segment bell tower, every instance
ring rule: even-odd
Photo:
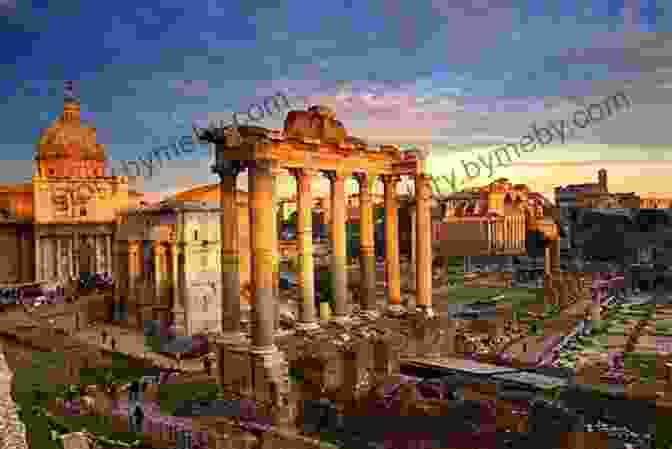
[[[598,183],[602,192],[606,193],[608,192],[607,175],[607,170],[605,169],[600,169],[598,172]]]

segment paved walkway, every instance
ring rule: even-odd
[[[75,338],[108,350],[112,350],[110,343],[111,337],[116,340],[115,350],[128,355],[150,360],[159,367],[179,369],[177,359],[168,355],[148,351],[145,345],[145,337],[143,331],[131,329],[110,323],[92,323],[91,325],[73,334]],[[192,372],[200,372],[204,370],[201,358],[197,359],[188,359],[182,360],[182,366],[181,371]],[[103,344],[101,334],[104,329],[108,334],[105,344]]]

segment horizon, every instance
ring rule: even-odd
[[[173,7],[146,8],[124,5],[93,6],[79,1],[78,10],[50,5],[40,10],[28,4],[12,4],[0,9],[0,16],[8,25],[3,37],[15,43],[1,58],[9,76],[0,81],[0,116],[7,125],[0,143],[0,183],[28,182],[32,175],[32,160],[39,135],[62,112],[66,80],[73,80],[66,90],[81,101],[82,119],[96,127],[99,142],[106,146],[110,165],[137,158],[190,132],[194,123],[239,123],[281,130],[286,112],[320,104],[332,108],[349,133],[374,145],[386,143],[430,149],[429,173],[438,177],[455,169],[460,179],[466,178],[462,161],[491,157],[494,147],[515,144],[532,129],[566,123],[603,105],[599,117],[586,126],[570,126],[549,144],[515,157],[511,164],[493,169],[480,165],[478,178],[464,180],[464,187],[484,185],[501,176],[526,185],[552,200],[554,186],[595,182],[597,168],[609,170],[609,191],[669,194],[666,183],[672,148],[663,123],[672,100],[672,53],[665,44],[664,7],[650,8],[629,0],[620,5],[592,1],[589,8],[563,2],[556,7],[518,0],[507,6],[495,0],[487,0],[478,5],[448,5],[432,0],[406,5],[401,2],[318,6],[306,3],[264,8],[242,5],[223,7],[214,0],[207,0],[201,8]],[[212,151],[200,149],[187,156],[164,162],[157,175],[140,181],[141,190],[155,198],[219,180],[211,173]],[[629,108],[609,107],[609,99],[620,94],[627,96]],[[341,18],[346,17],[352,33],[342,34]],[[221,30],[220,18],[226,13],[231,26]]]

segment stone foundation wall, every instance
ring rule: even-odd
[[[464,287],[482,287],[505,288],[511,288],[513,284],[513,273],[509,272],[492,272],[490,273],[470,273],[469,275],[465,275],[464,280]]]
[[[0,449],[28,449],[28,445],[26,439],[25,425],[19,419],[15,403],[11,396],[11,387],[13,379],[13,373],[5,359],[3,346],[0,344]]]

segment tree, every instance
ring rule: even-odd
[[[385,208],[383,207],[379,207],[375,209],[374,214],[374,223],[377,224],[381,223],[384,220],[385,216]]]
[[[298,218],[298,211],[295,211],[291,213],[287,221],[287,225],[296,227],[297,226]]]

